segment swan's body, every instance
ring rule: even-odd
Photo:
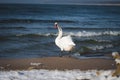
[[[62,51],[72,51],[75,46],[75,44],[72,39],[70,35],[66,36],[63,37],[62,34],[63,34],[62,29],[61,27],[56,24],[58,23],[55,23],[55,27],[58,28],[58,35],[56,39],[55,38],[55,43],[61,50]]]

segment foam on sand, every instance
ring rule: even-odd
[[[49,70],[41,69],[39,70],[31,70],[17,71],[19,70],[15,71],[0,71],[0,79],[3,80],[84,80],[82,79],[89,80],[120,80],[120,77],[112,77],[112,72],[114,71],[110,70],[104,70],[106,71],[102,70],[98,71],[99,70],[90,70],[86,71],[74,70],[67,70],[63,71],[57,70]]]

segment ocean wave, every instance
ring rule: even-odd
[[[36,22],[49,23],[60,22],[71,23],[75,23],[77,21],[69,20],[46,20],[32,19],[16,19],[12,18],[14,19],[6,19],[0,20],[0,23],[32,23]]]
[[[93,44],[95,45],[92,44],[91,46],[83,44],[85,45],[83,46],[81,46],[77,48],[77,49],[79,53],[94,53],[95,51],[95,53],[100,51],[101,50],[112,48],[115,47],[111,44],[103,45],[99,45]]]
[[[86,28],[82,27],[63,27],[63,29],[64,29],[77,30],[120,30],[120,28],[117,27],[117,28],[112,27],[108,28],[102,28],[104,27],[98,28],[90,28],[86,27],[88,28],[84,27]]]
[[[48,33],[43,34],[45,33],[34,33],[32,34],[17,34],[16,36],[20,37],[29,36],[33,37],[37,36],[44,37],[52,36],[56,36],[58,34]]]
[[[70,35],[74,37],[85,37],[98,36],[110,35],[113,36],[120,36],[120,31],[111,31],[97,32],[84,31],[81,31],[77,32],[64,32],[63,36]],[[28,34],[18,34],[15,36],[40,36],[45,37],[48,36],[46,37],[51,36],[57,36],[57,33],[32,33]]]
[[[10,39],[9,38],[4,36],[0,36],[0,41],[9,41]]]
[[[87,47],[90,49],[93,50],[99,50],[107,48],[110,48],[114,46],[111,44],[107,44],[109,45],[99,45]]]
[[[76,33],[70,32],[65,33],[65,35],[69,35],[77,37],[84,37],[97,36],[109,35],[114,36],[119,36],[120,35],[120,31],[110,31],[96,32],[84,31],[80,31],[78,32],[74,32]]]
[[[24,27],[0,27],[0,29],[27,29]]]
[[[111,40],[107,40],[97,39],[88,38],[90,39],[80,40],[76,40],[77,43],[82,43],[95,44],[100,44],[98,43],[102,44],[105,43],[103,44],[108,43],[112,43],[112,41]]]

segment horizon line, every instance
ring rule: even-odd
[[[103,6],[101,5],[106,6],[120,6],[120,3],[0,3],[1,4],[45,4],[58,5],[94,5]]]

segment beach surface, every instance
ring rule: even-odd
[[[46,57],[42,58],[35,58],[19,59],[0,59],[0,70],[27,70],[36,69],[40,69],[55,70],[55,69],[60,70],[70,70],[74,69],[85,70],[114,70],[116,68],[115,61],[111,59],[96,58],[84,59],[78,59],[70,57]]]
[[[95,58],[81,59],[77,59],[72,57],[68,57],[64,56],[66,57],[51,57],[37,58],[19,59],[0,59],[0,79],[3,80],[120,80],[120,77],[112,76],[116,68],[115,61],[113,59]]]

